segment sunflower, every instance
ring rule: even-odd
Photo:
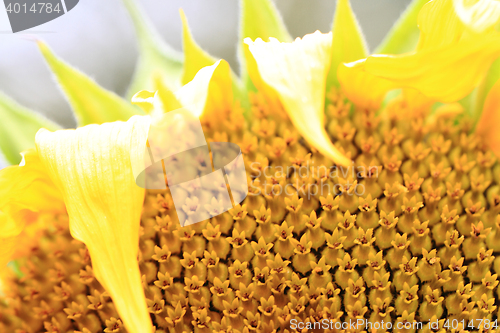
[[[338,0],[331,33],[316,32],[292,41],[272,3],[267,0],[242,0],[241,41],[242,76],[238,79],[225,60],[214,59],[194,42],[183,13],[184,62],[158,40],[132,0],[125,3],[135,21],[142,54],[132,87],[131,104],[109,92],[55,56],[41,41],[39,47],[74,109],[80,128],[64,130],[1,97],[9,125],[0,147],[13,162],[21,151],[21,162],[0,171],[0,263],[2,267],[2,292],[0,296],[0,332],[302,332],[320,329],[327,331],[496,331],[500,293],[498,283],[500,240],[500,135],[496,127],[500,119],[500,31],[500,3],[496,0],[414,0],[375,53],[370,56],[348,0]],[[138,163],[143,161],[149,130],[159,115],[183,108],[200,119],[208,142],[233,142],[242,149],[247,175],[248,197],[228,211],[198,223],[182,226],[170,189],[143,189],[136,184]],[[207,209],[221,211],[217,197]],[[196,212],[200,205],[193,200],[187,208]]]

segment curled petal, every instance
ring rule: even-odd
[[[469,94],[480,82],[494,60],[500,56],[500,35],[494,34],[477,39],[470,39],[437,49],[423,50],[413,53],[398,56],[376,55],[367,58],[365,66],[366,71],[376,76],[392,81],[397,87],[406,88],[413,88],[419,91],[431,99],[447,103],[457,101]]]
[[[480,33],[493,29],[500,21],[500,1],[496,0],[453,0],[456,12],[458,16],[462,21],[465,24],[476,33]]]
[[[483,110],[476,127],[476,133],[484,139],[486,143],[493,151],[497,157],[500,157],[500,131],[499,127],[500,121],[500,80],[498,80],[487,95],[484,105]]]
[[[193,80],[186,84],[182,88],[175,92],[175,96],[180,103],[185,107],[189,109],[197,116],[201,116],[209,118],[214,116],[221,111],[227,111],[231,110],[233,102],[232,85],[231,73],[228,63],[224,60],[219,60],[213,65],[205,67],[198,71]]]
[[[53,132],[42,130],[37,133],[35,141],[40,158],[52,180],[61,191],[69,216],[70,230],[73,237],[85,243],[88,247],[97,279],[109,293],[128,331],[133,332],[152,333],[152,324],[148,313],[137,260],[140,220],[145,191],[136,184],[133,168],[136,163],[143,163],[144,152],[149,124],[149,117],[136,116],[125,122],[106,123],[101,125],[91,125],[72,130],[64,130]]]
[[[138,105],[146,114],[150,114],[153,112],[154,108],[154,102],[155,92],[153,92],[146,90],[141,90],[134,95],[131,100],[132,104]]]
[[[249,50],[256,62],[260,76],[264,82],[276,92],[288,116],[301,135],[315,148],[338,164],[349,165],[350,161],[332,144],[324,128],[325,119],[324,112],[324,106],[326,83],[326,79],[331,62],[331,47],[332,37],[331,33],[323,34],[318,32],[307,35],[302,39],[298,38],[292,43],[282,43],[271,37],[269,42],[264,42],[260,38],[254,41],[245,38],[245,43],[249,46]]]

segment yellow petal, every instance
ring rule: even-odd
[[[365,70],[365,59],[350,63],[341,64],[338,69],[338,78],[343,92],[347,98],[360,108],[371,109],[377,110],[380,106],[387,92],[395,88],[394,84],[391,82],[382,78],[375,76]]]
[[[496,27],[494,26],[500,22],[500,1],[496,0],[453,0],[458,17],[472,30],[477,33],[481,33]]]
[[[258,70],[263,81],[275,90],[291,121],[303,137],[315,148],[338,164],[349,165],[351,161],[342,154],[331,142],[325,130],[324,102],[325,98],[326,80],[331,61],[331,33],[323,34],[318,32],[307,35],[302,39],[298,38],[292,43],[281,43],[272,37],[268,43],[258,39],[254,42],[249,39],[245,39],[245,43],[249,45],[249,49],[257,63]]]
[[[138,105],[146,114],[151,114],[154,108],[154,100],[155,92],[152,92],[147,90],[143,90],[138,92],[133,96],[131,100],[132,104]]]
[[[332,63],[328,77],[328,83],[334,84],[338,85],[337,74],[337,70],[340,64],[344,62],[351,62],[367,57],[367,45],[360,27],[350,5],[349,0],[338,0],[335,13],[332,30],[332,54],[331,63]]]
[[[73,237],[85,243],[89,250],[96,277],[110,295],[125,326],[129,332],[152,333],[152,324],[148,313],[137,260],[140,219],[145,192],[143,188],[136,185],[133,166],[143,160],[149,126],[149,117],[134,116],[128,121],[85,126],[74,130],[62,130],[54,132],[43,130],[38,132],[35,140],[39,156],[51,178],[61,191],[69,216],[70,230]]]
[[[35,212],[44,211],[57,212],[64,211],[64,203],[61,195],[59,191],[51,180],[38,155],[34,149],[29,149],[21,154],[23,158],[20,165],[6,167],[0,171],[0,207],[11,206],[9,209],[11,213],[23,209],[27,209]]]
[[[417,48],[418,50],[441,47],[457,42],[462,38],[466,28],[465,26],[456,14],[453,4],[453,0],[433,0],[425,4],[421,10],[418,17],[418,24],[420,31],[420,38]]]
[[[65,208],[61,194],[50,179],[43,166],[35,150],[31,149],[21,153],[23,158],[20,165],[10,166],[0,170],[0,269],[10,260],[12,255],[16,249],[19,242],[17,239],[26,226],[27,220],[26,215],[27,209],[36,212],[44,211],[53,212],[64,212]]]
[[[191,111],[197,116],[202,116],[207,118],[214,117],[222,112],[226,112],[232,109],[233,103],[232,82],[229,64],[224,60],[219,60],[213,65],[205,67],[198,71],[193,80],[182,87],[182,88],[175,92],[175,96],[180,103]]]
[[[367,58],[365,65],[365,70],[374,75],[391,81],[398,87],[416,89],[431,99],[447,103],[457,101],[469,94],[480,82],[494,60],[500,56],[500,35],[492,34],[481,38],[464,40],[438,49],[422,50],[414,53],[397,56],[375,55]]]
[[[204,67],[213,65],[217,60],[211,56],[200,47],[196,42],[193,37],[189,28],[187,20],[183,10],[181,9],[179,10],[182,22],[183,28],[183,43],[184,63],[183,74],[181,80],[181,82],[183,85],[191,81],[199,70]]]
[[[500,130],[499,126],[500,122],[500,80],[498,80],[487,95],[484,105],[483,110],[476,127],[476,133],[484,139],[484,140],[497,156],[500,158]]]

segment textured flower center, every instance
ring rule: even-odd
[[[428,127],[414,128],[412,122],[393,116],[379,121],[371,111],[351,114],[337,111],[346,103],[339,97],[328,106],[326,128],[333,138],[341,138],[335,143],[356,162],[343,172],[301,140],[290,123],[268,117],[267,105],[254,102],[257,118],[254,123],[227,130],[229,140],[243,147],[249,180],[249,195],[242,205],[210,220],[182,228],[178,223],[172,199],[167,191],[148,191],[143,210],[139,260],[145,294],[157,332],[205,330],[209,332],[241,332],[246,324],[258,332],[283,331],[291,319],[317,321],[323,318],[351,319],[384,316],[386,321],[407,323],[412,316],[418,321],[458,317],[463,312],[496,318],[498,310],[497,274],[500,243],[498,217],[500,201],[500,167],[497,163],[486,173],[480,163],[464,169],[459,163],[482,161],[477,154],[493,156],[469,133],[466,119],[456,124],[452,120],[440,119]],[[84,245],[73,240],[67,226],[45,229],[41,244],[32,245],[30,257],[20,261],[24,276],[7,278],[6,298],[0,300],[0,332],[124,332],[123,325],[110,298],[95,278],[89,254]],[[27,309],[33,309],[34,320],[26,320]],[[278,165],[289,171],[278,177]],[[200,207],[188,204],[188,211],[194,212]],[[450,149],[438,146],[448,141]],[[474,145],[460,139],[465,135]],[[221,134],[208,130],[214,137]]]

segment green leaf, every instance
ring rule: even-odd
[[[182,54],[172,48],[164,42],[153,27],[148,22],[144,13],[134,0],[123,0],[124,5],[126,6],[134,24],[139,42],[139,60],[135,70],[134,76],[128,90],[127,97],[130,98],[137,92],[145,89],[151,91],[154,87],[154,76],[160,76],[165,85],[175,92],[180,86],[180,79],[182,74],[183,68]]]
[[[476,88],[475,92],[474,101],[472,104],[473,109],[472,112],[472,116],[475,121],[477,121],[481,115],[484,103],[488,94],[493,86],[500,78],[500,57],[491,65],[490,69],[480,85]]]
[[[360,27],[350,5],[349,0],[338,0],[333,21],[332,34],[332,48],[331,65],[327,80],[327,91],[332,84],[338,86],[337,71],[339,65],[344,62],[352,62],[366,57],[368,53],[367,49],[367,45]]]
[[[120,120],[128,120],[131,116],[142,113],[140,109],[133,106],[114,93],[103,88],[94,81],[81,72],[72,67],[57,57],[45,43],[38,42],[39,47],[48,64],[69,101],[78,121],[78,125],[81,126],[94,123],[98,124]]]
[[[407,8],[396,22],[380,45],[376,49],[375,53],[393,54],[399,54],[409,52],[414,50],[418,42],[420,31],[418,28],[418,15],[421,8],[430,0],[413,0],[411,4]]]
[[[247,36],[253,40],[260,38],[267,42],[272,36],[282,42],[289,42],[293,41],[277,9],[271,0],[241,0],[240,3],[241,16],[240,23],[238,57],[241,63],[240,68],[241,76],[243,83],[247,90],[256,90],[247,74],[246,61],[247,53],[243,52],[243,41]]]
[[[0,117],[2,120],[0,123],[0,149],[7,160],[12,164],[18,164],[21,160],[20,152],[35,147],[35,135],[40,128],[45,128],[52,131],[60,128],[60,126],[33,111],[23,107],[2,93],[0,93]]]

